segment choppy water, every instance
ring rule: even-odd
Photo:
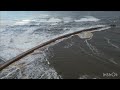
[[[120,17],[119,15],[109,16],[103,14],[101,17],[96,15],[89,15],[86,13],[82,15],[78,12],[74,12],[78,15],[62,15],[62,13],[58,12],[57,13],[59,14],[56,14],[52,15],[51,13],[47,13],[41,14],[40,13],[20,15],[21,16],[15,18],[8,17],[11,19],[8,21],[13,22],[6,25],[6,23],[2,24],[1,23],[0,32],[0,62],[1,64],[29,49],[42,43],[51,39],[67,33],[73,32],[87,28],[102,26],[104,27],[100,30],[99,30],[92,32],[85,32],[75,36],[61,40],[51,46],[52,45],[48,46],[42,50],[38,50],[24,58],[20,61],[15,63],[4,70],[0,73],[0,77],[3,78],[81,78],[120,78],[120,76],[113,77],[111,76],[107,76],[103,77],[104,72],[105,73],[115,73],[120,74],[120,56],[120,39],[120,30]],[[114,24],[117,26],[113,28],[112,28],[107,25]],[[5,21],[6,22],[7,21],[7,17]],[[13,71],[11,74],[11,70]],[[26,17],[29,16],[29,18]],[[26,13],[28,12],[23,12]]]

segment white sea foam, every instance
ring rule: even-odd
[[[68,23],[73,21],[73,19],[69,17],[64,17],[63,19],[64,23]]]
[[[61,22],[62,20],[57,18],[53,18],[55,17],[51,18],[46,22]]]
[[[19,21],[18,20],[15,24],[14,22],[14,25],[31,25],[34,23],[31,24],[31,22],[35,22],[35,25],[39,25],[41,23],[50,23],[52,25],[58,25],[56,24],[62,21],[61,19],[52,17],[50,18],[40,17],[42,18],[32,19],[27,19]]]
[[[28,24],[32,21],[35,21],[33,20],[27,19],[25,20],[19,21],[14,24],[15,25],[23,25]]]
[[[93,34],[92,33],[88,31],[89,32],[83,32],[77,35],[79,36],[79,37],[83,39],[86,38],[92,38],[93,36]]]
[[[85,39],[91,39],[93,37],[93,33],[92,32],[100,31],[105,30],[111,28],[109,26],[105,27],[107,26],[102,26],[104,27],[96,30],[88,31],[77,34],[80,38]]]
[[[73,20],[76,22],[83,22],[92,21],[96,22],[100,20],[101,19],[96,18],[92,16],[87,16],[78,20]]]

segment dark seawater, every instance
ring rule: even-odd
[[[96,11],[92,12],[88,11],[82,12],[77,12],[73,11],[69,12],[54,12],[50,11],[52,12],[34,12],[36,13],[31,12],[27,13],[28,12],[22,12],[18,14],[15,13],[17,12],[10,12],[10,16],[5,16],[2,13],[0,14],[4,16],[2,19],[4,23],[0,28],[0,64],[2,64],[12,58],[27,50],[31,49],[31,48],[40,44],[46,41],[64,34],[66,33],[73,32],[79,30],[81,30],[81,28],[86,28],[93,27],[97,25],[105,25],[109,27],[109,25],[115,25],[115,28],[114,26],[107,29],[99,30],[101,31],[87,32],[83,33],[79,35],[75,35],[69,38],[67,38],[59,42],[49,46],[50,45],[47,46],[43,49],[38,50],[22,59],[21,60],[21,61],[11,65],[8,68],[8,70],[3,70],[0,74],[0,78],[45,78],[49,79],[53,78],[74,79],[99,79],[103,78],[108,79],[120,79],[120,12],[103,12],[105,11],[98,12]],[[6,23],[8,17],[8,22],[12,22],[13,25]],[[12,69],[13,73],[10,73]],[[10,18],[13,17],[14,15],[14,18]],[[26,17],[29,16],[29,18]],[[42,13],[43,15],[40,14]],[[7,25],[4,24],[9,24]]]

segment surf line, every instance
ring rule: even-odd
[[[60,36],[50,40],[43,43],[28,50],[22,53],[15,57],[14,57],[1,65],[0,66],[0,71],[1,71],[13,63],[20,60],[22,58],[28,55],[29,54],[33,53],[34,51],[45,46],[50,44],[58,40],[68,37],[72,35],[74,35],[87,31],[92,31],[98,29],[105,28],[102,26],[98,26],[100,27],[95,27],[87,29],[85,29],[78,31],[70,33],[63,35]]]

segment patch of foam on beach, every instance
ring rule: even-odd
[[[90,38],[94,37],[92,36],[94,35],[90,32],[83,32],[77,35],[79,36],[79,37],[83,39]]]
[[[102,26],[104,27],[96,30],[88,31],[77,34],[81,39],[92,39],[92,38],[94,34],[92,32],[100,31],[110,29],[108,28],[112,28],[108,26]]]
[[[85,16],[85,17],[78,20],[73,20],[76,22],[86,22],[91,21],[96,22],[100,20],[101,19],[96,18],[92,16]]]

